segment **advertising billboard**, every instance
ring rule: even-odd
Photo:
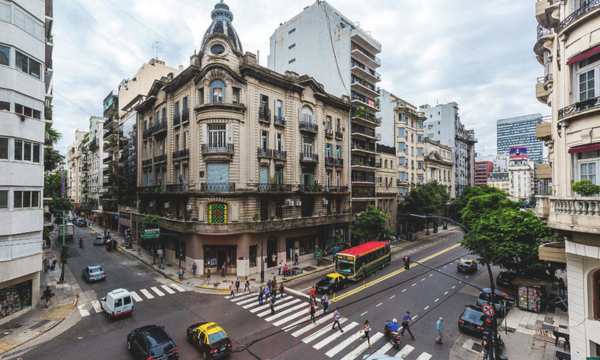
[[[514,146],[516,147],[511,147],[509,151],[509,156],[511,159],[528,158],[527,147],[521,146]]]

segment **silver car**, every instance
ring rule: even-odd
[[[93,282],[106,280],[107,276],[105,271],[104,270],[102,265],[89,265],[83,269],[82,274],[83,279],[88,283]]]
[[[99,234],[100,235],[97,235],[93,242],[94,246],[95,245],[101,246],[105,244],[105,241],[103,236]]]

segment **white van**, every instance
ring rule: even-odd
[[[111,291],[104,297],[100,301],[101,307],[111,319],[115,319],[131,315],[134,309],[134,302],[132,297],[129,291],[125,289],[116,289]]]

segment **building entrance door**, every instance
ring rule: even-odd
[[[277,265],[277,239],[273,238],[269,238],[267,242],[267,267],[272,267]]]

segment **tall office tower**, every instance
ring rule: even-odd
[[[497,122],[497,153],[501,155],[507,155],[511,147],[526,147],[529,159],[537,163],[543,162],[543,141],[536,139],[536,128],[538,124],[542,122],[542,114],[530,114],[511,118],[499,119]]]

